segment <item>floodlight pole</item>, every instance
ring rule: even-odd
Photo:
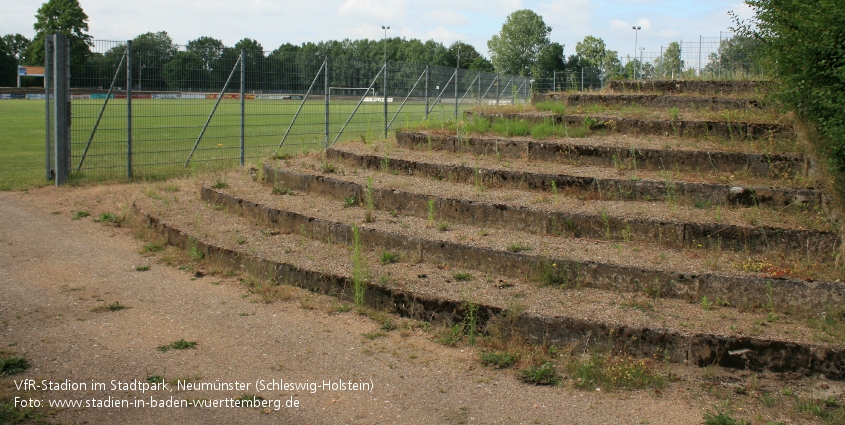
[[[390,28],[390,26],[382,26],[384,33],[383,43],[384,45],[384,65],[383,88],[384,117],[384,138],[386,139],[388,136],[388,117],[387,94],[387,70],[388,66],[387,61],[387,49],[386,38],[387,32]]]
[[[634,60],[636,60],[637,45],[638,37],[638,31],[641,30],[641,26],[631,26],[633,27],[631,28],[635,30],[635,41]],[[636,68],[632,66],[632,71],[634,79],[636,79]]]

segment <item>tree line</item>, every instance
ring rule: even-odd
[[[190,41],[184,46],[177,46],[165,31],[144,33],[132,39],[133,79],[139,87],[160,90],[203,90],[225,80],[241,50],[247,51],[248,86],[304,85],[318,57],[355,58],[353,76],[377,73],[384,58],[393,63],[418,64],[524,76],[541,79],[592,68],[604,79],[683,77],[693,71],[686,69],[678,42],[670,43],[662,56],[653,62],[642,62],[635,58],[622,65],[618,52],[607,49],[603,39],[589,35],[575,44],[575,53],[566,57],[563,44],[550,41],[551,29],[537,13],[527,9],[513,12],[507,18],[500,31],[487,42],[490,61],[469,44],[457,41],[448,46],[440,42],[394,37],[385,39],[331,40],[297,45],[286,43],[269,52],[256,40],[244,38],[231,47],[214,37],[204,36]],[[88,33],[88,19],[77,0],[49,0],[38,9],[34,26],[36,34],[32,41],[20,34],[6,34],[0,41],[0,86],[15,85],[16,63],[44,64],[44,39],[48,34],[63,33],[70,39],[71,63],[81,72],[71,72],[77,79],[74,84],[101,87],[111,81],[110,70],[117,66],[127,47],[122,43],[103,52],[92,52],[92,38]],[[755,50],[757,41],[754,37],[735,37],[724,41],[717,52],[709,56],[705,72],[715,76],[724,69],[750,68],[748,52]],[[348,81],[355,86],[368,85],[362,81]],[[293,60],[306,61],[297,66]],[[40,84],[33,79],[24,83]],[[290,76],[272,75],[281,72]]]

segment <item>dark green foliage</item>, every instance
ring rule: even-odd
[[[798,0],[746,0],[746,4],[753,8],[756,15],[751,22],[742,22],[734,15],[740,35],[761,40],[760,48],[765,60],[766,67],[770,69],[775,80],[776,97],[786,106],[794,109],[798,114],[816,127],[821,134],[818,148],[830,158],[831,164],[841,174],[845,169],[845,86],[845,11],[840,0],[822,0],[810,2]]]
[[[29,365],[28,361],[24,358],[18,357],[13,357],[9,358],[4,358],[0,359],[0,375],[7,376],[17,374],[22,372],[28,369]]]
[[[46,36],[57,33],[61,33],[68,37],[70,44],[71,63],[81,64],[85,62],[90,54],[91,36],[87,34],[88,28],[88,18],[77,0],[49,0],[40,7],[35,15],[36,21],[34,27],[36,34],[26,53],[26,63],[33,64],[43,64],[45,51],[44,43]]]
[[[516,356],[507,352],[485,352],[481,354],[481,361],[486,365],[497,368],[505,368],[509,367],[514,364],[516,360]]]
[[[522,371],[522,379],[526,382],[538,385],[557,385],[561,383],[561,378],[557,373],[552,363],[547,362],[538,367],[531,366]]]

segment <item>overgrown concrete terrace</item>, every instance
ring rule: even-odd
[[[572,349],[609,350],[640,356],[659,356],[673,362],[700,365],[719,364],[725,366],[763,370],[823,373],[832,378],[840,377],[843,352],[840,343],[825,343],[816,330],[806,325],[801,315],[780,313],[767,309],[742,309],[721,305],[705,309],[687,301],[664,297],[662,285],[646,285],[637,292],[602,291],[583,287],[580,271],[564,267],[572,280],[570,286],[545,285],[526,279],[477,270],[478,266],[465,269],[475,272],[469,280],[455,284],[457,267],[436,261],[459,253],[432,254],[419,259],[402,255],[402,261],[394,264],[380,264],[377,250],[365,250],[365,260],[371,276],[365,299],[368,305],[416,318],[442,323],[463,321],[467,301],[480,306],[480,323],[515,306],[515,302],[525,307],[518,321],[520,329],[534,340]],[[260,203],[251,208],[248,202],[228,201],[241,205],[234,210],[223,203],[202,203],[191,198],[178,206],[151,199],[138,203],[138,211],[150,217],[150,223],[174,245],[201,250],[207,258],[223,266],[247,271],[257,276],[351,299],[351,266],[346,241],[339,239],[345,234],[344,226],[302,217],[295,232],[259,219],[266,213],[271,218],[273,214]],[[378,238],[376,227],[389,222],[391,214],[379,212],[371,225],[361,225],[362,234]],[[343,222],[359,223],[365,208],[356,206],[344,209],[354,217]],[[324,229],[334,229],[337,239],[316,231],[321,224]],[[776,288],[767,286],[753,291],[773,294]],[[282,195],[285,203],[296,196]],[[206,228],[203,223],[213,224],[214,229]],[[272,190],[268,187],[264,190],[272,197]],[[451,232],[461,232],[457,225]]]

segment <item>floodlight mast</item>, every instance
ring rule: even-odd
[[[641,26],[632,26],[632,29],[635,30],[635,41],[634,60],[636,60],[637,52],[637,45],[638,31],[641,30]],[[632,73],[634,77],[635,79],[636,77],[636,69],[633,65],[632,68]]]

